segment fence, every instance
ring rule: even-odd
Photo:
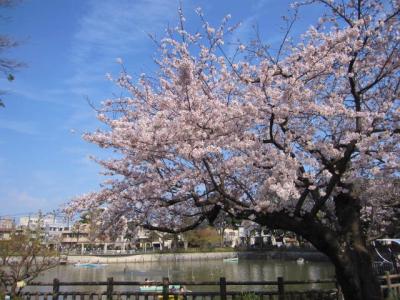
[[[400,299],[400,274],[390,274],[388,271],[384,276],[380,276],[379,278],[381,282],[381,289],[384,295],[392,297],[392,299]]]
[[[309,281],[285,281],[283,277],[278,277],[276,281],[248,281],[244,282],[228,281],[222,276],[218,282],[170,282],[168,278],[163,278],[163,282],[152,282],[151,285],[156,291],[147,292],[141,291],[140,287],[149,286],[149,282],[116,281],[111,277],[103,282],[61,282],[57,279],[53,279],[53,283],[40,283],[42,282],[31,283],[30,286],[42,287],[46,286],[52,290],[45,292],[23,292],[21,295],[23,299],[30,300],[240,300],[290,300],[294,299],[303,300],[313,299],[330,300],[337,299],[337,289],[333,288],[316,290],[298,291],[289,290],[288,287],[296,285],[309,286],[313,284],[327,285],[334,287],[336,281],[332,279]],[[97,287],[98,292],[76,291],[78,286],[92,286]],[[193,291],[183,290],[170,290],[174,286],[187,286],[193,289]],[[235,291],[227,289],[231,286],[243,286],[248,288],[244,291]],[[128,291],[118,291],[114,288],[123,286],[134,290]],[[248,287],[261,286],[265,288],[254,291]],[[205,291],[204,286],[212,287]],[[194,291],[202,287],[203,291]],[[98,290],[101,285],[104,290]]]
[[[397,272],[392,262],[373,262],[373,269],[376,275],[381,276],[385,274],[387,273],[385,272],[393,273]]]

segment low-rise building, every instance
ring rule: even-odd
[[[240,233],[239,229],[235,229],[227,228],[224,231],[224,238],[223,236],[224,242],[224,246],[235,248],[236,247],[240,244]]]
[[[7,240],[9,239],[11,234],[15,229],[16,225],[15,226],[15,221],[11,218],[3,218],[1,219],[0,220],[0,240]]]

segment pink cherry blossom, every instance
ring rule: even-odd
[[[225,18],[221,27],[213,27],[205,21],[199,9],[204,31],[203,35],[187,33],[181,26],[173,35],[160,41],[158,84],[143,75],[135,82],[125,71],[114,82],[127,90],[129,96],[107,101],[97,116],[108,128],[85,134],[84,139],[101,147],[113,149],[118,155],[110,160],[98,160],[110,178],[99,191],[76,198],[68,207],[72,212],[106,206],[104,221],[122,217],[131,222],[172,232],[187,230],[207,220],[212,223],[222,210],[236,218],[253,221],[265,226],[293,231],[310,240],[318,249],[332,253],[337,250],[328,235],[337,237],[337,247],[348,247],[347,222],[369,220],[380,222],[390,211],[380,204],[386,201],[383,197],[367,197],[353,188],[362,178],[372,182],[370,193],[388,188],[399,175],[400,153],[400,99],[399,2],[394,1],[389,5],[381,5],[379,1],[344,1],[339,5],[334,1],[314,0],[325,5],[331,12],[303,35],[296,46],[284,42],[278,60],[275,53],[258,52],[256,59],[232,61],[223,50],[223,40],[228,31]],[[365,240],[354,238],[362,232],[353,233],[354,242],[365,248]],[[338,272],[345,266],[332,254]],[[344,207],[355,213],[343,220]],[[251,47],[238,45],[238,51],[248,51]],[[369,293],[364,285],[361,300]]]

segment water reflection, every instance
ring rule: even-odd
[[[106,281],[108,277],[113,277],[115,281],[144,281],[146,277],[152,280],[160,281],[164,277],[169,277],[171,281],[218,281],[220,277],[226,277],[227,281],[275,281],[278,276],[283,276],[285,280],[316,280],[334,277],[334,269],[329,263],[321,262],[307,262],[301,265],[291,261],[263,260],[246,260],[242,259],[237,263],[224,263],[222,260],[161,262],[130,263],[124,264],[111,264],[101,268],[89,268],[75,267],[71,265],[61,266],[48,271],[40,276],[36,281],[47,282],[52,282],[53,278],[58,278],[61,282],[76,281]],[[78,290],[82,290],[90,291],[94,289],[97,291],[105,290],[98,287],[83,287]],[[135,287],[128,287],[124,287],[116,288],[116,290],[135,290]],[[244,290],[239,286],[231,286],[228,290]],[[254,287],[255,290],[261,289],[265,289],[265,287]],[[316,288],[319,286],[314,284],[311,288]],[[70,289],[67,287],[62,290]]]

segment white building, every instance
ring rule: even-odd
[[[243,234],[243,229],[241,233],[240,231],[240,227],[239,229],[234,229],[226,228],[224,231],[224,245],[234,248],[240,244],[240,234]]]
[[[34,215],[35,216],[26,216],[20,217],[19,222],[19,227],[22,229],[29,229],[34,231],[40,229],[40,233],[46,244],[55,245],[59,245],[62,238],[63,232],[70,230],[69,226],[63,222],[58,219],[53,215],[38,216]]]
[[[5,240],[9,239],[12,232],[15,228],[15,223],[13,219],[9,218],[2,218],[4,219],[0,219],[0,240]]]

